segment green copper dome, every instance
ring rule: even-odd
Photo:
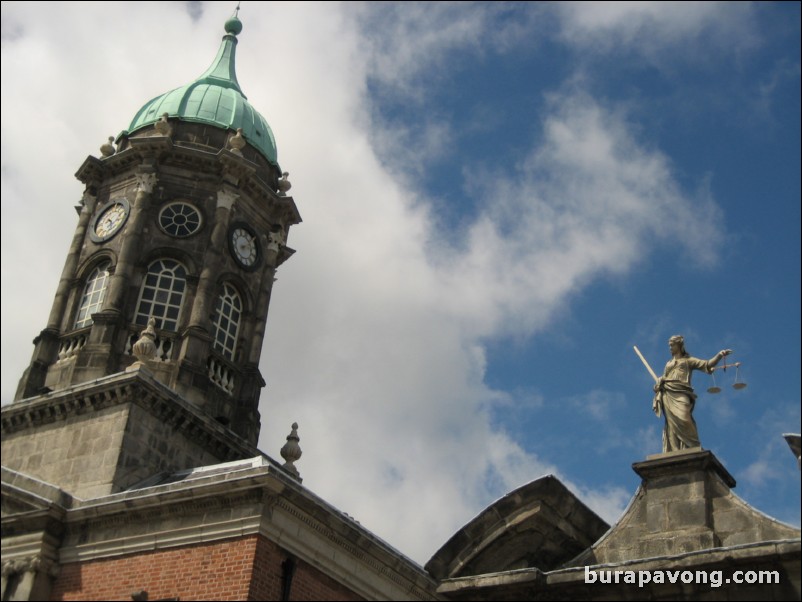
[[[225,23],[226,34],[223,38],[220,48],[211,66],[197,79],[191,83],[158,96],[147,103],[139,110],[124,134],[130,134],[144,127],[155,124],[165,112],[168,117],[190,122],[203,123],[235,131],[240,127],[247,142],[260,151],[272,164],[277,165],[277,153],[275,141],[272,131],[264,117],[248,102],[238,83],[235,70],[236,35],[243,29],[238,17],[233,17]]]

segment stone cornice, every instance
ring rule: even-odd
[[[259,176],[259,170],[256,164],[225,149],[215,150],[211,147],[205,147],[183,143],[174,143],[169,137],[155,137],[137,137],[129,139],[129,147],[103,160],[89,156],[76,174],[77,178],[85,183],[89,180],[99,181],[107,174],[118,174],[138,166],[145,157],[157,157],[159,163],[165,167],[176,166],[188,166],[199,168],[208,173],[216,173],[225,179],[233,179],[237,189],[255,199],[258,203],[272,205],[282,214],[287,226],[302,222],[301,217],[293,198],[289,196],[279,196]]]
[[[84,161],[75,174],[76,179],[87,185],[91,183],[95,184],[102,180],[105,175],[105,171],[106,167],[100,159],[90,155]]]
[[[323,567],[326,573],[367,599],[431,600],[435,585],[434,580],[419,567],[368,532],[359,532],[340,530],[336,526],[324,523],[304,512],[300,507],[289,502],[285,496],[276,497],[270,520],[263,523],[261,531],[268,539],[280,542],[281,546],[296,556],[311,564]],[[365,567],[369,570],[354,571],[354,567]],[[296,537],[288,537],[288,533],[294,533]],[[388,596],[388,585],[393,592]]]
[[[799,539],[791,539],[747,544],[705,550],[670,556],[666,556],[587,566],[590,571],[636,571],[711,570],[723,567],[734,570],[741,566],[757,567],[764,559],[784,561],[799,558],[802,547]],[[446,595],[482,590],[497,592],[504,588],[527,586],[531,596],[532,587],[556,594],[552,587],[586,587],[585,575],[586,567],[580,566],[545,572],[532,568],[443,580],[437,588],[438,593]]]
[[[130,372],[119,373],[62,390],[18,401],[2,407],[1,420],[3,437],[39,426],[129,403],[138,405],[163,422],[170,425],[190,440],[217,456],[222,461],[252,457],[260,454],[258,450],[181,397],[169,388],[155,380],[145,368]]]
[[[207,467],[211,474],[173,483],[124,492],[90,500],[76,502],[65,518],[67,533],[60,555],[62,563],[84,561],[260,534],[369,599],[433,599],[435,582],[424,570],[339,511],[325,503],[292,479],[271,459],[263,457],[254,460],[255,466],[233,467],[228,471],[216,473],[213,467]]]
[[[651,455],[645,461],[632,463],[633,470],[646,481],[655,477],[673,474],[683,474],[695,470],[704,471],[706,470],[717,474],[728,487],[732,488],[736,487],[736,481],[711,451],[699,448]]]

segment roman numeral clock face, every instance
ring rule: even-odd
[[[256,268],[259,257],[259,245],[257,237],[247,226],[240,224],[235,224],[231,229],[229,238],[230,250],[234,258],[243,268],[251,270]]]
[[[120,198],[112,200],[108,203],[98,212],[90,229],[90,238],[97,243],[105,242],[114,236],[121,228],[125,222],[129,214],[129,203],[124,199]]]

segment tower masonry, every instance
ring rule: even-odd
[[[20,380],[15,400],[61,391],[127,370],[138,361],[133,348],[150,323],[151,352],[140,362],[156,380],[253,446],[257,442],[260,425],[258,401],[265,382],[258,368],[276,268],[294,253],[286,244],[290,227],[302,221],[277,160],[276,144],[270,126],[248,101],[237,80],[235,68],[237,37],[243,27],[237,16],[226,21],[226,33],[211,65],[197,80],[151,99],[138,111],[126,129],[101,147],[101,157],[87,157],[75,175],[85,186],[76,228],[46,326],[36,338],[32,361]]]

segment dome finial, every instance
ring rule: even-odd
[[[152,127],[158,132],[156,125],[167,112],[167,123],[175,128],[180,122],[202,123],[234,132],[239,128],[243,130],[242,137],[273,165],[277,166],[275,139],[268,123],[249,103],[237,80],[236,73],[236,48],[238,41],[236,34],[241,32],[242,25],[237,17],[239,5],[226,23],[226,30],[217,53],[210,66],[191,83],[158,96],[141,107],[123,134],[129,136],[148,126]]]
[[[233,16],[228,20],[226,22],[224,27],[227,34],[230,34],[236,36],[242,31],[242,22],[238,18],[238,13],[240,9],[240,3],[238,3]]]

